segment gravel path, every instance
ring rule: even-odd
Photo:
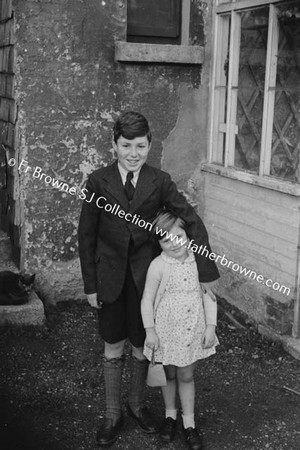
[[[95,431],[104,410],[104,392],[101,359],[103,345],[98,335],[96,315],[85,303],[62,303],[48,313],[47,328],[41,330],[31,329],[1,330],[0,344],[1,406],[1,421],[0,450],[95,450]],[[221,312],[219,319],[218,336],[221,343],[217,355],[199,363],[196,372],[196,423],[202,432],[206,450],[300,450],[300,395],[286,391],[285,386],[300,392],[300,362],[295,360],[283,351],[280,345],[263,340],[251,327],[241,330],[235,328]],[[170,450],[187,448],[179,427],[174,443],[162,446],[157,436],[146,436],[136,429],[131,418],[126,416],[122,435],[111,448],[116,449],[150,450],[165,448]],[[163,406],[159,388],[147,388],[146,400],[159,421],[163,415]],[[123,379],[124,404],[130,379],[128,347],[126,365]]]

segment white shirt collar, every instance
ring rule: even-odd
[[[128,171],[121,166],[119,162],[118,163],[118,169],[120,173],[123,185],[125,185],[128,172]],[[134,187],[136,187],[136,186],[141,168],[140,169],[134,172],[133,173],[133,177],[131,181]]]

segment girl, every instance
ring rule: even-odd
[[[193,375],[196,361],[215,353],[215,346],[218,342],[215,333],[217,310],[216,300],[207,293],[203,294],[198,278],[198,273],[194,253],[188,250],[188,241],[185,222],[169,211],[162,211],[155,220],[152,228],[159,240],[162,253],[149,265],[141,306],[142,317],[146,333],[146,338],[144,348],[144,354],[150,360],[154,349],[156,362],[162,362],[166,373],[167,385],[162,390],[166,410],[165,417],[159,431],[160,438],[166,442],[171,442],[175,435],[177,413],[175,403],[177,379],[179,393],[183,415],[184,434],[189,447],[194,450],[202,449],[202,445],[200,437],[195,427],[194,412],[195,389]]]

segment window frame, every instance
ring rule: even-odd
[[[278,178],[270,175],[273,124],[274,114],[278,43],[279,39],[279,27],[276,4],[283,4],[283,0],[234,0],[230,2],[225,0],[215,0],[213,10],[213,25],[214,45],[210,93],[210,120],[208,164],[203,164],[203,169],[215,173],[250,183],[259,185],[294,195],[300,195],[300,185],[294,182]],[[234,166],[235,152],[235,136],[237,132],[236,118],[237,114],[237,101],[238,89],[234,89],[238,84],[240,45],[240,36],[241,12],[263,6],[269,6],[268,33],[266,56],[266,72],[265,76],[262,124],[259,170],[258,174]],[[228,84],[221,63],[225,60],[224,55],[229,47],[228,69]],[[229,37],[229,15],[231,19],[229,46],[225,37]],[[225,108],[226,97],[228,106]],[[225,139],[225,152],[223,143]]]
[[[189,42],[190,38],[189,35],[191,3],[191,0],[182,0],[181,11],[181,40],[180,44],[170,44],[164,43],[162,44],[129,42],[117,40],[115,43],[115,60],[121,62],[134,62],[163,63],[186,64],[203,64],[204,60],[204,48],[200,45],[191,45]]]
[[[181,43],[181,23],[182,21],[181,16],[183,12],[182,4],[183,0],[170,0],[169,6],[172,8],[168,12],[168,17],[169,23],[162,25],[162,23],[158,25],[154,23],[150,23],[144,22],[144,17],[135,17],[135,9],[132,10],[132,23],[129,19],[128,14],[130,10],[128,6],[129,0],[127,0],[127,41],[131,42],[148,43],[150,38],[158,43],[163,43],[167,38],[170,42],[176,44],[179,40]],[[149,3],[149,0],[145,1]]]

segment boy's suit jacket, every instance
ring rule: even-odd
[[[140,296],[142,295],[147,270],[151,261],[158,253],[154,245],[149,232],[145,228],[122,219],[116,215],[105,211],[97,206],[96,202],[99,197],[106,197],[97,202],[101,206],[107,203],[113,206],[120,205],[120,209],[138,216],[146,222],[151,222],[162,207],[170,208],[188,223],[188,233],[198,246],[203,245],[210,251],[206,229],[203,223],[183,195],[179,193],[175,184],[167,173],[163,171],[145,164],[141,168],[133,200],[129,206],[116,161],[111,165],[97,170],[90,175],[86,187],[86,198],[83,202],[79,225],[79,251],[85,294],[91,294],[97,292],[100,301],[109,303],[115,301],[119,295],[123,286],[128,261]],[[216,280],[219,276],[215,263],[208,258],[195,254],[198,268],[200,281],[207,282]],[[89,202],[94,193],[93,201]]]

